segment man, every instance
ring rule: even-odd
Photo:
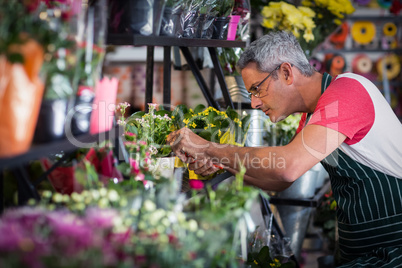
[[[308,114],[302,118],[298,131],[294,138],[288,145],[275,147],[260,147],[252,148],[221,145],[206,141],[185,128],[171,134],[169,140],[176,154],[198,174],[207,175],[217,170],[219,165],[233,173],[239,171],[239,160],[247,167],[245,182],[266,190],[281,191],[285,189],[303,174],[320,161],[330,175],[332,189],[338,205],[337,213],[339,232],[339,246],[342,264],[346,267],[360,267],[367,264],[373,267],[396,267],[402,264],[402,125],[375,85],[364,77],[355,74],[347,73],[333,77],[315,71],[310,65],[294,36],[283,31],[265,35],[248,46],[237,63],[246,87],[251,95],[252,107],[261,109],[274,123],[294,113],[301,112]]]

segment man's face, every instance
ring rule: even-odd
[[[286,97],[281,89],[281,84],[280,79],[278,80],[273,79],[271,73],[261,73],[256,67],[258,66],[254,63],[250,63],[248,66],[243,69],[241,74],[247,90],[252,93],[251,96],[251,107],[257,109],[261,109],[265,114],[269,116],[272,122],[277,122],[287,117],[285,113]],[[276,69],[272,72],[276,72],[279,76],[280,69]]]

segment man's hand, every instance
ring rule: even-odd
[[[173,151],[184,163],[188,163],[189,170],[194,170],[195,173],[204,176],[206,176],[215,172],[222,168],[219,166],[214,164],[205,153],[206,149],[213,145],[213,143],[206,140],[197,135],[187,128],[183,128],[171,133],[167,138],[167,143],[171,146]]]

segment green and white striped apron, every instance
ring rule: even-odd
[[[379,172],[354,160],[338,148],[321,162],[324,167],[330,175],[331,186],[337,205],[337,211],[340,259],[343,268],[350,267],[402,267],[402,179]],[[325,73],[322,84],[322,93],[327,88],[331,81],[331,77]]]

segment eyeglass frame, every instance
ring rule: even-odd
[[[281,62],[281,64],[277,66],[274,70],[270,72],[268,76],[263,79],[257,86],[251,86],[248,92],[248,96],[250,100],[252,96],[253,96],[257,98],[261,98],[266,96],[258,96],[260,95],[260,91],[258,91],[259,87],[270,77],[273,72],[279,69],[282,64]],[[293,65],[294,64],[290,65],[293,66]]]

